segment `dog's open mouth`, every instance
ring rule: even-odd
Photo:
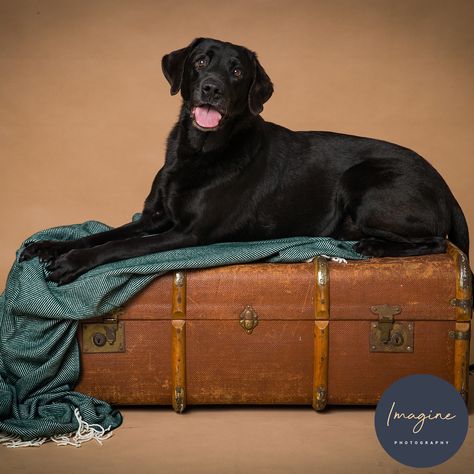
[[[200,129],[208,131],[216,129],[220,124],[223,118],[223,114],[214,107],[208,104],[203,104],[203,105],[192,107],[192,114],[195,125]]]

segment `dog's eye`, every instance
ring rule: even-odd
[[[242,74],[242,70],[238,68],[234,68],[233,71],[233,75],[238,78],[241,78]]]
[[[205,68],[208,64],[208,59],[206,58],[200,58],[194,63],[195,69],[199,70]]]

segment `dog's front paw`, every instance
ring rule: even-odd
[[[44,240],[35,242],[26,243],[18,261],[22,262],[33,258],[38,257],[41,262],[50,262],[57,258],[60,255],[70,250],[70,246],[69,242]]]
[[[78,277],[93,267],[88,263],[87,253],[83,250],[74,249],[59,256],[45,267],[50,272],[47,278],[47,280],[58,283],[59,286],[67,284],[78,278]]]

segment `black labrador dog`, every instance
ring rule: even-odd
[[[383,141],[328,132],[295,132],[264,120],[260,115],[264,104],[273,94],[273,84],[254,53],[244,47],[211,39],[199,38],[186,47],[165,55],[162,60],[162,69],[174,95],[181,91],[183,102],[179,119],[169,135],[164,166],[155,177],[140,220],[90,237],[67,242],[47,241],[29,243],[20,255],[22,260],[38,257],[46,262],[50,280],[64,285],[89,270],[104,263],[171,249],[228,241],[248,241],[296,236],[327,236],[358,241],[354,249],[367,256],[408,256],[444,252],[447,237],[467,254],[469,245],[468,228],[461,209],[446,183],[430,164],[411,150]]]

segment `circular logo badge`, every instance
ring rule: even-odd
[[[377,406],[375,414],[375,427],[378,438],[382,446],[389,455],[399,462],[412,467],[430,467],[443,463],[454,455],[461,446],[466,436],[468,428],[468,414],[466,406],[461,396],[451,384],[436,376],[425,374],[419,374],[401,378],[390,386],[383,394]]]

